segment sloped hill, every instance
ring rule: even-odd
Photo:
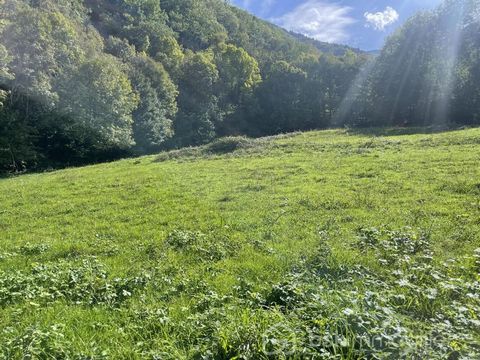
[[[106,164],[0,180],[0,358],[128,359],[223,359],[318,358],[354,359],[366,357],[401,358],[407,353],[435,360],[459,356],[478,358],[479,268],[480,220],[480,129],[474,129],[437,134],[404,134],[391,130],[373,134],[351,133],[341,130],[303,133],[256,140],[241,138],[223,139],[207,146]]]
[[[332,43],[325,42],[314,39],[304,35],[293,32],[287,32],[292,36],[302,42],[313,46],[320,51],[325,54],[331,54],[337,56],[341,56],[345,55],[349,51],[360,54],[370,54],[375,55],[375,52],[368,51],[364,51],[360,49],[351,47],[347,45],[343,45]]]

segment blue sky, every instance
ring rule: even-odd
[[[442,0],[231,0],[232,3],[258,16],[290,30],[324,41],[346,44],[366,50],[373,50],[380,49],[387,36],[417,11],[434,8]]]

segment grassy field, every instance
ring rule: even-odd
[[[414,359],[480,359],[480,276],[480,180],[480,128],[436,134],[350,133],[342,130],[315,132],[255,140],[226,139],[209,146],[89,167],[0,179],[0,359]]]

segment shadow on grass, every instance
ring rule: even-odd
[[[428,127],[380,127],[358,128],[350,128],[346,131],[350,134],[355,135],[380,136],[402,136],[420,134],[432,134],[448,132],[467,129],[474,127],[459,126],[455,127],[451,126],[430,126]]]

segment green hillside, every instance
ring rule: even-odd
[[[436,134],[406,134],[399,131],[353,132],[341,130],[301,133],[259,139],[229,138],[201,147],[88,167],[2,179],[0,189],[0,359],[424,359],[472,359],[480,357],[480,278],[480,204],[480,128]]]

